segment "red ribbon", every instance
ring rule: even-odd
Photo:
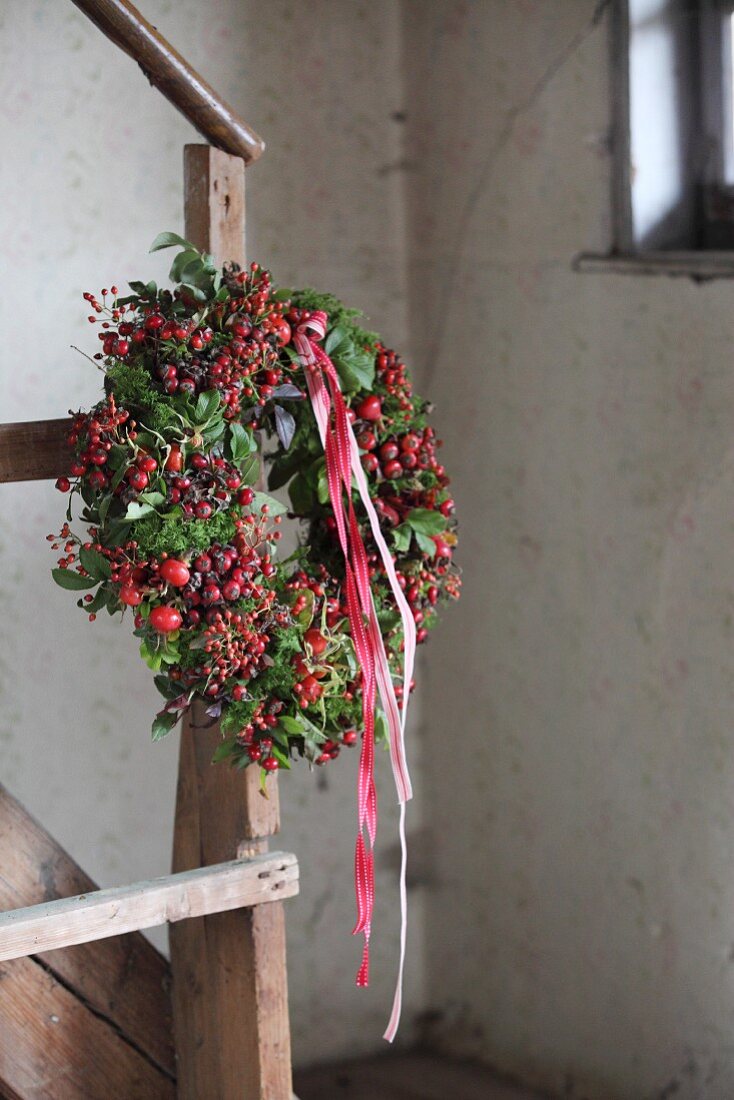
[[[319,310],[297,328],[293,339],[305,372],[309,393],[324,447],[328,488],[345,565],[345,595],[351,635],[362,674],[363,739],[358,772],[358,831],[355,849],[355,885],[357,916],[354,932],[364,934],[363,958],[356,977],[358,986],[369,984],[369,945],[374,904],[374,849],[377,826],[377,806],[374,776],[375,733],[374,716],[378,689],[387,717],[392,764],[401,805],[401,842],[404,856],[401,872],[401,959],[393,1010],[385,1037],[392,1041],[399,1022],[407,916],[405,887],[406,853],[404,830],[404,804],[412,795],[404,753],[403,740],[415,649],[415,624],[396,576],[393,561],[382,534],[369,492],[335,367],[318,342],[325,335],[327,315]],[[369,582],[368,560],[352,500],[352,476],[354,476],[403,621],[405,647],[402,716],[397,702]]]

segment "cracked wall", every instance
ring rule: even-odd
[[[429,373],[461,517],[465,596],[429,647],[424,687],[425,733],[435,762],[426,799],[438,843],[427,930],[428,1037],[455,1053],[473,1053],[560,1096],[605,1100],[726,1099],[734,1095],[734,612],[733,284],[572,273],[575,253],[609,249],[609,167],[608,10],[588,0],[426,4],[410,0],[403,7],[408,111],[410,318],[417,359]]]

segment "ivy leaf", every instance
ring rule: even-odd
[[[131,502],[128,506],[125,516],[125,521],[135,521],[155,511],[152,504],[146,503]]]
[[[423,508],[417,508],[410,511],[407,515],[405,521],[415,532],[425,535],[436,535],[444,531],[447,525],[447,519],[439,512],[434,510]]]
[[[201,392],[197,400],[194,412],[194,416],[197,424],[202,424],[209,420],[220,407],[221,400],[219,392],[216,390]]]
[[[295,434],[296,426],[296,422],[292,414],[280,406],[275,406],[275,415],[276,431],[284,450],[288,450]]]
[[[108,579],[111,575],[111,565],[109,560],[103,555],[96,551],[82,547],[79,554],[81,564],[94,580],[98,581]]]
[[[177,245],[191,251],[196,251],[193,245],[177,234],[169,231],[165,231],[157,235],[149,250],[150,253]]]
[[[254,493],[254,498],[251,507],[253,511],[258,511],[266,504],[269,509],[269,514],[271,517],[285,514],[287,511],[287,507],[279,501],[267,494],[259,491]]]
[[[56,568],[52,570],[52,576],[56,584],[65,589],[70,590],[79,591],[89,589],[99,582],[91,577],[84,577],[74,571],[67,569]]]
[[[163,711],[155,716],[151,731],[153,741],[158,741],[165,737],[176,724],[180,716],[180,713],[171,713]]]

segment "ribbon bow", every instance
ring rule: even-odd
[[[391,761],[400,807],[401,872],[400,877],[401,928],[399,969],[391,1016],[383,1038],[393,1041],[400,1019],[407,927],[405,804],[413,795],[404,749],[405,728],[416,647],[416,624],[397,578],[393,558],[383,536],[370,493],[335,367],[319,343],[326,333],[327,314],[316,310],[294,332],[294,344],[306,377],[308,391],[325,453],[328,488],[345,565],[345,593],[352,640],[362,673],[363,736],[358,775],[358,831],[355,850],[355,883],[357,918],[353,934],[364,934],[363,956],[356,980],[359,986],[369,985],[369,948],[374,901],[374,849],[377,826],[377,804],[374,778],[375,708],[378,693],[387,720]],[[367,557],[351,497],[353,476],[402,619],[404,639],[403,697],[399,708],[370,586]]]

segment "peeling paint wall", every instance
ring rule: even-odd
[[[428,5],[412,0],[404,5],[406,80],[413,92],[408,123],[411,324],[416,351],[437,406],[463,524],[464,601],[431,643],[423,685],[425,732],[435,762],[425,803],[432,808],[439,886],[429,906],[426,947],[433,1038],[453,1051],[478,1055],[559,1095],[608,1100],[728,1100],[734,1092],[734,395],[732,283],[572,273],[573,254],[609,248],[608,7],[589,0],[488,0]]]
[[[97,350],[81,293],[146,273],[163,279],[171,261],[166,253],[150,257],[146,250],[158,230],[182,230],[182,146],[199,137],[110,43],[68,2],[9,0],[0,13],[2,56],[0,108],[4,155],[0,160],[0,237],[2,245],[0,420],[55,416],[97,400],[101,378],[72,345]],[[146,0],[145,13],[268,141],[267,155],[248,172],[249,253],[269,265],[282,285],[317,285],[363,307],[386,337],[404,348],[407,335],[403,209],[400,175],[392,170],[400,156],[399,8],[392,2],[339,2]],[[53,556],[43,538],[63,520],[63,501],[50,482],[0,488],[0,779],[103,885],[162,874],[169,865],[177,753],[176,735],[153,747],[148,732],[158,696],[127,629],[102,618],[92,626],[49,578]],[[372,986],[366,993],[353,986],[361,946],[350,934],[354,916],[352,873],[355,826],[356,754],[346,754],[339,764],[313,777],[304,767],[282,780],[283,847],[296,850],[302,866],[302,895],[289,906],[289,970],[295,1054],[302,1063],[378,1048],[390,1008],[396,963],[396,872],[389,859],[380,875]],[[422,1004],[421,903],[414,900],[404,1041],[412,1037],[412,1017]],[[388,792],[382,799],[383,841],[389,850],[397,832]]]

